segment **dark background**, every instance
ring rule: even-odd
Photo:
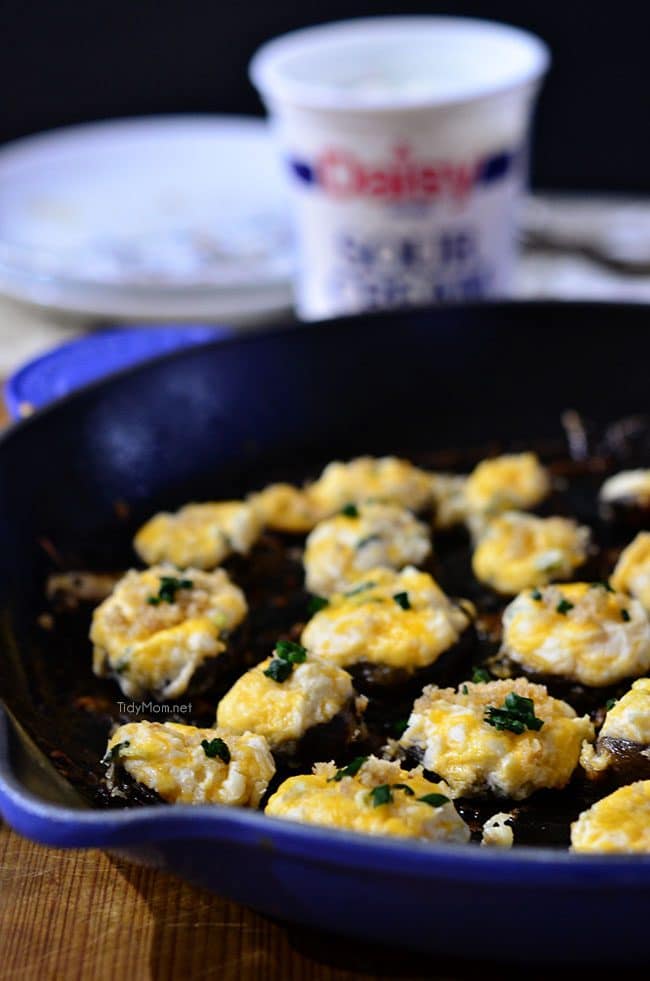
[[[555,60],[540,103],[532,179],[537,186],[642,191],[650,189],[650,141],[648,134],[650,83],[647,73],[650,15],[643,0],[618,0],[606,4],[597,0],[497,0],[457,3],[415,2],[402,6],[393,1],[307,0],[299,4],[285,0],[168,0],[0,0],[2,52],[0,59],[0,141],[63,124],[121,115],[184,111],[261,113],[261,106],[247,78],[247,63],[258,44],[289,29],[333,19],[377,13],[444,13],[473,15],[503,20],[531,29],[549,43]]]

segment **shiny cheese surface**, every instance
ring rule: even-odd
[[[569,578],[586,559],[590,535],[589,528],[579,526],[571,520],[559,517],[542,518],[522,512],[509,511],[491,520],[480,537],[472,558],[473,572],[479,580],[503,595],[513,595],[529,587],[544,585],[554,580]]]
[[[143,561],[150,565],[163,561],[172,563],[182,568],[190,566],[208,570],[217,566],[233,552],[246,554],[258,538],[262,527],[261,519],[254,507],[238,500],[216,503],[188,504],[175,513],[162,512],[154,516],[139,530],[134,540],[134,548]]]
[[[430,476],[408,461],[391,456],[379,458],[364,456],[345,462],[334,461],[327,466],[319,478],[309,488],[310,498],[323,514],[334,514],[349,503],[361,503],[368,500],[374,500],[395,504],[417,511],[429,504],[431,497]]]
[[[599,497],[604,502],[629,501],[643,506],[650,505],[650,469],[638,469],[627,471],[622,471],[607,479],[601,487]]]
[[[567,784],[578,762],[582,741],[593,738],[593,726],[587,716],[579,718],[569,705],[548,695],[546,688],[520,679],[476,684],[467,681],[458,691],[428,686],[415,704],[399,746],[405,751],[416,751],[425,769],[436,773],[447,782],[456,797],[490,794],[520,800],[542,788],[562,788]],[[487,706],[503,707],[507,695],[512,692],[533,700],[535,716],[545,723],[538,731],[527,729],[521,733],[498,730],[485,720]]]
[[[222,569],[210,573],[191,568],[180,571],[171,565],[159,565],[142,572],[131,570],[118,582],[110,596],[93,611],[90,638],[94,646],[93,671],[100,676],[114,674],[125,694],[133,698],[149,694],[166,699],[177,697],[185,692],[193,675],[203,662],[225,651],[223,638],[243,620],[248,610],[244,596]],[[190,581],[192,586],[175,592],[174,602],[160,602],[153,606],[148,599],[158,596],[162,577],[175,577]]]
[[[624,594],[609,590],[598,584],[582,583],[545,586],[538,591],[524,591],[508,605],[503,616],[503,651],[513,662],[537,674],[554,676],[596,687],[614,684],[628,677],[645,673],[650,667],[650,625],[646,612],[638,601]]]
[[[611,577],[611,585],[616,589],[629,594],[639,600],[647,611],[650,612],[650,532],[640,532],[622,552]]]
[[[574,852],[591,853],[650,853],[650,781],[640,781],[621,788],[600,800],[589,809],[581,814],[571,827],[571,847]]]
[[[551,487],[548,471],[541,464],[536,454],[529,452],[518,454],[508,454],[485,460],[478,464],[469,476],[465,486],[465,498],[469,512],[487,513],[497,513],[508,510],[526,510],[536,507],[548,494]]]
[[[458,641],[462,632],[469,624],[469,615],[450,601],[430,575],[408,566],[399,573],[384,569],[372,569],[349,592],[331,595],[329,604],[309,621],[302,633],[302,642],[313,655],[341,667],[353,665],[360,662],[387,665],[412,672],[434,663],[438,657]],[[405,610],[393,597],[407,593],[409,608]]]
[[[450,801],[436,807],[417,799],[433,793],[449,796],[448,788],[442,783],[432,783],[424,778],[419,768],[407,772],[401,769],[399,764],[370,757],[355,776],[344,776],[339,782],[333,779],[337,771],[333,763],[317,763],[312,774],[288,778],[270,799],[265,810],[266,814],[299,822],[355,831],[373,835],[387,835],[427,840],[465,843],[469,840],[470,832]],[[390,785],[392,800],[375,807],[370,793],[375,787]],[[394,784],[402,784],[409,789],[395,788]]]
[[[419,565],[428,555],[431,549],[428,528],[416,519],[410,511],[395,505],[376,503],[369,503],[356,506],[353,515],[341,513],[318,524],[307,538],[304,556],[306,586],[311,592],[325,596],[348,589],[361,575],[373,568],[382,567],[399,569],[407,565]]]
[[[108,742],[108,752],[115,759],[107,776],[110,786],[113,766],[121,766],[138,783],[158,793],[166,802],[174,804],[221,804],[257,807],[275,771],[275,765],[267,744],[262,736],[248,732],[238,735],[219,729],[203,729],[187,725],[141,721],[120,726]],[[226,764],[219,756],[207,756],[202,741],[210,742],[217,737],[225,741],[231,760]]]
[[[650,679],[642,678],[634,682],[630,690],[623,695],[607,712],[595,746],[584,744],[581,760],[582,765],[590,776],[595,776],[607,770],[613,761],[606,744],[600,743],[603,738],[621,740],[637,744],[642,752],[647,752],[650,756]]]
[[[356,697],[350,676],[341,668],[309,658],[304,663],[296,665],[287,679],[280,683],[263,674],[271,662],[269,658],[242,675],[220,701],[217,712],[218,725],[239,733],[250,730],[264,736],[272,748],[299,739],[312,727],[330,721]]]

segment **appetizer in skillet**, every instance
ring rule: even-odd
[[[243,674],[220,701],[217,712],[217,724],[235,733],[254,732],[264,736],[275,756],[285,763],[300,763],[310,765],[320,759],[339,757],[362,732],[362,716],[367,700],[355,692],[350,674],[335,665],[315,659],[301,645],[287,641],[278,641],[272,656]]]
[[[301,488],[286,483],[272,484],[250,497],[250,502],[256,509],[267,527],[282,532],[302,534],[308,532],[319,522],[337,513],[348,505],[374,501],[392,504],[418,512],[430,504],[432,495],[430,476],[408,461],[389,456],[380,458],[364,456],[345,463],[336,461],[329,464],[316,481]]]
[[[578,763],[582,742],[593,738],[593,726],[587,716],[579,718],[569,705],[548,695],[547,689],[521,678],[485,683],[463,683],[458,690],[428,687],[415,703],[406,729],[398,743],[401,750],[448,783],[455,796],[492,795],[520,800],[543,788],[563,788],[569,781]]]
[[[383,569],[373,569],[351,589],[331,596],[328,603],[309,621],[302,633],[302,643],[314,656],[348,670],[362,690],[383,688],[413,682],[421,683],[463,657],[470,647],[473,638],[470,605],[462,607],[447,597],[429,574],[408,566],[400,572]]]
[[[573,682],[586,686],[605,687],[642,674],[650,669],[650,621],[639,601],[616,591],[606,583],[577,582],[564,585],[552,585],[523,592],[507,606],[503,616],[503,640],[502,653],[520,670],[533,677]]]
[[[514,595],[527,588],[545,585],[553,581],[571,578],[574,573],[587,559],[590,532],[588,528],[577,525],[574,521],[560,517],[543,518],[516,511],[508,511],[488,522],[480,536],[472,560],[472,568],[477,579],[503,595]]]
[[[368,503],[361,505],[349,504],[337,515],[318,524],[307,538],[304,559],[307,588],[313,593],[325,596],[350,589],[361,575],[374,568],[381,567],[398,570],[407,565],[418,565],[426,559],[431,549],[428,529],[407,510],[394,505],[378,503]]]
[[[471,833],[453,806],[448,787],[443,783],[433,783],[425,779],[420,769],[403,771],[397,763],[370,757],[358,757],[345,767],[337,769],[333,763],[321,763],[316,765],[312,774],[292,777],[286,780],[269,800],[265,812],[269,815],[305,823],[355,831],[373,835],[386,835],[420,839],[433,842],[467,842]]]
[[[135,551],[144,562],[150,565],[162,562],[172,563],[180,568],[191,567],[207,570],[213,569],[234,553],[247,554],[258,538],[262,529],[261,517],[251,504],[240,501],[227,501],[195,504],[188,504],[175,513],[161,512],[149,520],[137,533],[134,540]]]
[[[625,786],[598,801],[590,808],[581,814],[571,828],[571,847],[573,852],[590,853],[650,853],[650,779]]]
[[[650,532],[640,532],[621,554],[613,572],[610,581],[613,588],[634,597],[640,601],[646,611],[650,613]]]
[[[242,591],[230,581],[224,570],[205,572],[191,567],[180,571],[171,565],[158,565],[141,572],[131,570],[118,582],[110,596],[97,607],[93,614],[90,637],[94,646],[93,671],[100,677],[113,677],[127,696],[137,699],[148,695],[160,700],[172,699],[204,688],[232,665],[226,656],[228,636],[246,616],[247,604]]]
[[[600,514],[606,520],[627,528],[638,529],[650,527],[650,469],[636,469],[617,473],[603,482],[599,495]]]
[[[588,743],[584,745],[581,760],[582,765],[590,778],[611,777],[621,783],[650,778],[650,678],[641,678],[634,682],[630,690],[608,707],[604,722],[594,746]]]
[[[125,796],[132,802],[147,803],[162,802],[174,804],[220,804],[257,807],[261,800],[275,771],[274,762],[264,737],[250,732],[236,734],[220,729],[203,729],[187,725],[141,721],[120,726],[109,739],[105,761],[108,765],[107,782],[113,796]]]

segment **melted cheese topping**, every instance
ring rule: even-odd
[[[439,530],[447,530],[465,521],[467,516],[467,505],[465,491],[468,477],[461,475],[438,473],[430,474],[431,484],[431,491],[435,509],[434,527]]]
[[[526,510],[536,507],[550,492],[550,478],[548,472],[541,464],[536,454],[528,452],[519,454],[507,454],[480,462],[467,479],[465,494],[468,509],[472,512],[487,513],[495,513],[515,509]]]
[[[358,506],[356,517],[340,514],[317,525],[307,539],[304,557],[307,588],[314,593],[324,595],[345,591],[368,570],[379,567],[399,569],[406,565],[421,563],[431,551],[427,527],[415,519],[411,512],[394,505],[369,503]]]
[[[599,495],[601,501],[608,503],[619,501],[629,501],[644,506],[650,505],[650,469],[639,469],[628,471],[623,471],[607,479],[601,487]]]
[[[640,781],[621,788],[597,802],[592,807],[581,814],[571,827],[571,847],[573,852],[596,853],[650,853],[650,781]]]
[[[596,687],[610,685],[628,677],[645,673],[650,667],[650,622],[640,602],[620,593],[609,591],[599,584],[571,583],[562,586],[554,585],[541,588],[541,598],[536,599],[533,592],[523,592],[508,605],[503,616],[503,651],[511,660],[540,675],[550,675]]]
[[[424,768],[437,774],[447,782],[456,796],[470,796],[488,793],[520,800],[542,788],[562,788],[567,784],[578,762],[582,740],[593,738],[593,727],[588,717],[578,718],[571,706],[548,695],[546,688],[520,678],[479,684],[467,682],[457,691],[429,686],[415,703],[406,729],[399,742],[404,750],[416,750],[421,755]],[[526,729],[522,734],[498,730],[485,720],[487,706],[502,707],[509,692],[534,700],[534,714],[545,722],[539,731]]]
[[[570,577],[575,569],[586,560],[590,534],[589,528],[577,526],[573,521],[559,517],[541,518],[513,510],[491,520],[480,538],[472,559],[473,571],[477,578],[502,594],[513,595],[529,587],[544,585],[553,580]]]
[[[583,746],[581,762],[588,775],[594,777],[608,769],[613,760],[606,744],[600,743],[603,738],[622,740],[637,744],[642,751],[646,748],[650,748],[650,679],[643,678],[634,682],[630,690],[623,696],[608,710],[595,747],[588,743]]]
[[[248,732],[238,735],[219,729],[202,729],[187,725],[143,721],[120,726],[108,742],[108,752],[119,745],[114,754],[116,758],[107,775],[109,786],[114,780],[114,765],[119,764],[138,783],[158,793],[163,800],[175,804],[222,804],[257,807],[275,771],[275,765],[265,740],[262,736]],[[219,756],[209,757],[201,744],[203,740],[209,742],[216,737],[224,739],[230,753],[230,760],[227,764]]]
[[[302,489],[286,483],[276,483],[268,486],[258,493],[250,496],[249,501],[257,511],[264,525],[278,531],[295,534],[302,534],[310,531],[325,515],[321,513],[316,503],[311,498],[308,488]]]
[[[94,611],[90,634],[94,646],[93,671],[100,676],[114,674],[126,695],[135,699],[148,693],[163,699],[175,698],[185,692],[194,673],[203,662],[226,650],[222,638],[242,621],[248,611],[244,595],[230,580],[222,569],[211,573],[191,568],[181,571],[170,565],[159,565],[142,572],[131,570],[117,584],[111,595]],[[157,596],[164,576],[190,580],[191,588],[177,590],[173,603],[163,601],[151,606],[149,599]]]
[[[471,833],[450,802],[435,807],[418,799],[434,792],[448,797],[448,788],[442,783],[431,783],[424,778],[420,768],[408,772],[401,769],[398,763],[370,757],[355,776],[347,776],[339,781],[332,780],[337,771],[333,763],[317,763],[312,774],[288,778],[270,799],[265,810],[266,814],[296,821],[376,835],[387,835],[422,839],[430,841],[467,842]],[[375,806],[370,793],[378,786],[404,784],[411,792],[392,786],[390,802]]]
[[[611,585],[616,589],[629,594],[637,598],[648,612],[650,612],[650,532],[640,532],[622,552],[617,563],[611,578]]]
[[[398,573],[385,569],[369,570],[365,578],[346,594],[334,594],[326,607],[314,616],[303,631],[302,642],[313,655],[342,667],[362,662],[387,665],[412,672],[432,664],[457,641],[469,622],[468,614],[452,603],[430,576],[410,566]],[[402,593],[407,593],[409,608],[404,610],[394,597]]]
[[[339,667],[310,659],[294,667],[289,677],[281,684],[263,674],[273,659],[269,658],[242,675],[219,703],[217,714],[218,724],[234,732],[252,731],[263,735],[274,749],[284,743],[300,739],[311,727],[331,721],[356,696],[350,676]]]
[[[149,520],[138,532],[134,540],[134,548],[143,561],[149,564],[165,561],[183,568],[190,566],[203,569],[212,569],[234,552],[246,554],[258,538],[262,527],[257,511],[248,503],[236,501],[214,503],[188,504],[175,513],[161,512]]]
[[[334,514],[349,503],[361,503],[370,499],[394,504],[417,511],[427,505],[431,498],[431,484],[429,475],[408,461],[394,457],[376,458],[365,455],[345,463],[335,461],[329,464],[318,479],[309,489],[310,497],[324,514]]]

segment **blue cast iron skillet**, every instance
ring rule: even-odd
[[[226,808],[148,807],[122,811],[92,811],[40,753],[49,723],[33,640],[48,560],[40,539],[69,555],[102,556],[128,547],[128,533],[115,521],[115,501],[128,501],[135,522],[160,506],[208,496],[229,496],[325,459],[363,452],[398,452],[481,444],[493,438],[526,442],[558,434],[561,410],[574,407],[599,422],[649,409],[650,311],[642,306],[516,303],[368,316],[229,339],[167,355],[75,393],[11,429],[0,442],[0,682],[7,709],[0,720],[0,808],[6,820],[24,836],[54,846],[106,848],[160,866],[272,916],[366,940],[401,944],[418,951],[504,960],[624,963],[646,958],[650,914],[650,857],[580,857],[552,849],[520,848],[506,854],[476,847],[444,847],[374,839],[264,818],[262,814]]]

